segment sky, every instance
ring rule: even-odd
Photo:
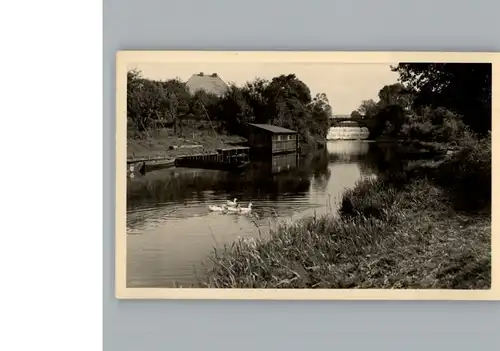
[[[379,90],[385,85],[397,82],[398,74],[390,70],[390,64],[375,64],[303,63],[232,63],[225,62],[217,63],[155,63],[141,63],[129,65],[129,69],[139,69],[145,78],[160,80],[179,78],[183,81],[187,81],[193,74],[201,72],[208,74],[216,73],[227,83],[233,82],[241,86],[246,82],[258,77],[270,79],[281,74],[288,74],[293,73],[310,88],[312,96],[318,93],[325,93],[329,100],[333,114],[349,114],[358,108],[363,100],[373,99],[377,102]]]

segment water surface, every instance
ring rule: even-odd
[[[343,190],[353,187],[358,180],[375,175],[379,156],[373,143],[362,141],[328,141],[326,150],[299,160],[295,155],[280,156],[267,162],[253,163],[248,171],[241,175],[232,174],[225,172],[175,168],[150,173],[143,177],[129,180],[127,186],[127,286],[132,287],[157,287],[190,286],[198,282],[198,278],[207,267],[203,266],[215,246],[230,244],[239,237],[259,235],[259,230],[264,231],[275,225],[277,220],[297,219],[306,216],[335,211]],[[257,219],[242,215],[213,213],[208,211],[208,205],[221,204],[236,197],[245,207],[251,200]]]

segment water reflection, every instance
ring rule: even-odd
[[[350,162],[357,161],[365,156],[369,152],[370,142],[347,142],[331,141],[327,143],[327,151],[330,157],[330,160],[340,162]]]
[[[322,152],[306,158],[299,158],[296,154],[280,155],[269,159],[252,162],[248,170],[242,174],[238,174],[209,170],[198,170],[178,168],[149,173],[140,178],[129,180],[127,192],[127,208],[128,210],[180,202],[184,204],[192,201],[204,202],[218,197],[264,199],[277,200],[285,194],[292,195],[298,195],[308,191],[312,177],[324,177],[329,175],[327,154]]]
[[[253,236],[276,225],[276,219],[295,219],[305,216],[330,211],[336,206],[343,191],[352,186],[360,179],[376,173],[380,153],[372,142],[330,141],[325,150],[301,159],[294,155],[286,155],[253,162],[247,171],[240,175],[225,172],[185,169],[178,168],[154,172],[129,180],[127,187],[127,208],[128,286],[136,287],[172,286],[174,280],[179,285],[188,286],[196,282],[195,271],[200,269],[201,262],[208,257],[213,247],[231,243],[239,236]],[[241,215],[226,215],[208,212],[208,204],[222,204],[235,197],[245,206],[251,201],[258,219],[253,220]]]

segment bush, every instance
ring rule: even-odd
[[[391,209],[397,202],[400,195],[417,183],[426,179],[433,180],[438,186],[444,190],[447,200],[441,199],[442,203],[450,201],[452,206],[455,210],[472,212],[488,210],[491,205],[491,133],[485,138],[479,138],[466,130],[456,139],[456,143],[461,148],[454,154],[449,154],[442,160],[417,161],[413,163],[409,163],[401,169],[388,169],[378,176],[378,180],[369,180],[361,183],[353,189],[348,190],[344,193],[340,210],[341,215],[349,217],[360,215],[368,217],[387,219],[385,209]],[[410,201],[415,203],[415,199]]]
[[[423,108],[420,114],[415,114],[408,116],[407,121],[402,125],[400,136],[406,139],[426,141],[447,142],[455,142],[464,137],[465,134],[469,133],[469,129],[463,122],[460,116],[443,108],[432,109],[428,108]]]
[[[351,218],[359,216],[380,219],[391,222],[395,220],[399,212],[410,207],[414,210],[418,209],[423,211],[431,209],[437,212],[444,211],[448,202],[442,192],[430,183],[425,177],[410,179],[403,171],[395,175],[386,174],[375,180],[365,180],[357,184],[357,186],[344,192],[339,212],[342,218]]]
[[[406,139],[415,140],[429,141],[433,139],[433,130],[434,126],[429,122],[426,122],[406,123],[402,126],[401,136]]]
[[[480,139],[471,136],[465,137],[460,140],[461,150],[451,157],[440,166],[437,173],[438,177],[437,179],[439,184],[448,190],[456,208],[462,210],[473,211],[483,209],[491,205],[491,132],[486,138]]]
[[[437,129],[435,136],[438,141],[456,141],[464,137],[466,133],[469,133],[468,127],[465,125],[461,119],[448,117],[443,120],[442,128]]]
[[[387,214],[386,209],[388,209],[394,201],[396,194],[395,190],[383,180],[379,179],[375,180],[371,179],[359,182],[354,188],[346,190],[343,195],[340,209],[339,210],[340,215],[347,218],[351,218],[357,216],[380,218],[386,219]]]

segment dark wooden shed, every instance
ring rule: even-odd
[[[254,150],[263,151],[271,154],[288,153],[293,153],[298,151],[298,132],[293,130],[273,125],[265,124],[257,124],[249,123],[248,140],[249,146]]]

